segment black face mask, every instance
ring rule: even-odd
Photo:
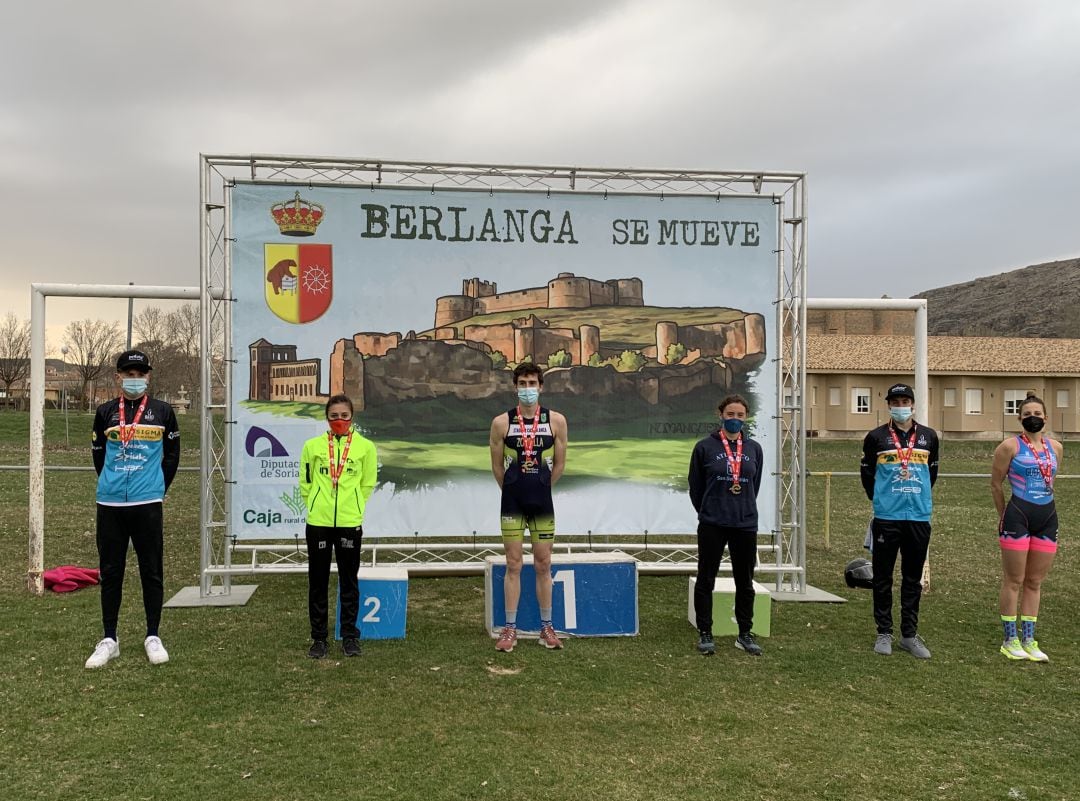
[[[1041,431],[1045,424],[1045,420],[1043,418],[1035,416],[1029,416],[1021,419],[1021,425],[1028,433],[1035,433]]]

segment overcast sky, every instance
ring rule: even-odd
[[[491,163],[798,171],[808,174],[810,296],[900,296],[1040,262],[1080,255],[1080,102],[1080,2],[818,0],[802,2],[611,0],[356,2],[287,3],[271,0],[94,3],[38,1],[6,5],[0,47],[0,309],[28,317],[30,281],[198,285],[197,162],[199,152],[294,154]],[[55,351],[69,319],[125,317],[126,301],[48,301],[49,342]]]

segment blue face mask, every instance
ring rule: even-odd
[[[145,393],[148,385],[148,380],[145,378],[123,378],[121,383],[124,394],[130,397],[137,398]]]
[[[731,434],[738,434],[742,429],[744,425],[744,421],[737,418],[727,418],[723,420],[723,426],[724,430]]]
[[[889,408],[890,417],[895,421],[902,423],[911,418],[913,412],[913,408],[909,406],[893,406]]]
[[[526,405],[533,405],[538,402],[539,394],[539,389],[535,387],[530,387],[526,388],[518,388],[517,395],[520,402]]]

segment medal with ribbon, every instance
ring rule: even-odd
[[[893,426],[889,426],[889,433],[895,447],[896,454],[901,466],[899,476],[901,480],[908,480],[911,476],[911,472],[909,466],[914,449],[916,438],[917,425],[913,423],[912,427],[910,444],[905,451],[901,442],[897,436]]]
[[[733,454],[726,435],[720,433],[720,438],[725,450],[729,467],[729,471],[732,477],[732,482],[729,490],[732,494],[739,495],[742,490],[740,480],[743,452],[743,438],[740,433],[737,443],[735,453]]]
[[[1031,451],[1035,459],[1039,471],[1043,478],[1047,492],[1053,492],[1053,486],[1054,477],[1053,468],[1053,458],[1050,445],[1046,438],[1042,439],[1043,449],[1042,453],[1046,458],[1045,465],[1040,455],[1040,451],[1037,451],[1025,432],[1021,437],[1023,441]]]
[[[125,399],[121,396],[119,399],[119,437],[122,450],[131,442],[135,435],[136,428],[142,417],[148,401],[148,396],[144,394],[141,402],[130,425],[126,424],[125,403]]]
[[[535,443],[538,433],[540,418],[540,408],[537,407],[534,414],[531,430],[527,434],[520,406],[519,404],[516,410],[517,422],[519,427],[521,438],[523,457],[523,463],[522,467],[526,469],[531,469],[535,452]]]
[[[328,431],[328,456],[329,470],[333,489],[336,491],[340,476],[346,463],[348,454],[351,444],[353,433],[351,429],[341,452],[339,460],[335,460],[335,452],[334,443],[335,435]]]

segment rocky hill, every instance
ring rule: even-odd
[[[1033,265],[992,276],[925,291],[913,297],[928,299],[928,325],[930,335],[990,336],[1052,338],[1080,338],[1080,258]]]

